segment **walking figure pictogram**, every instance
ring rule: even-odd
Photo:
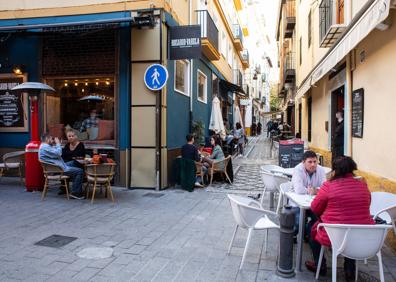
[[[160,85],[160,81],[157,79],[160,77],[160,73],[157,70],[157,68],[154,68],[154,73],[151,75],[152,81],[153,86],[155,82],[158,85]]]

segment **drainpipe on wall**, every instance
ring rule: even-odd
[[[189,120],[189,133],[193,132],[192,131],[193,113],[193,59],[190,59],[190,69],[189,82],[190,100]],[[192,0],[189,0],[189,25],[193,24],[192,23]]]
[[[346,151],[346,155],[353,157],[352,154],[352,102],[353,82],[353,78],[351,64],[351,59],[352,53],[346,57],[346,99],[348,102],[348,111],[345,113],[344,111],[344,120],[345,118],[345,114],[347,114],[348,122],[346,126],[344,124],[344,135],[346,138],[344,137],[344,142],[347,141],[346,144],[347,144]],[[346,128],[346,133],[345,131]]]

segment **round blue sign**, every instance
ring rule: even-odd
[[[165,85],[167,81],[168,77],[168,72],[166,68],[162,65],[158,64],[153,64],[148,67],[145,72],[144,79],[145,84],[149,89],[154,91],[162,89]]]

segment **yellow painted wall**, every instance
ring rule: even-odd
[[[326,86],[326,82],[323,78],[318,84],[317,82],[317,87],[311,90],[312,100],[312,137],[311,141],[308,145],[327,150],[328,146],[328,135],[325,129],[325,123],[328,119],[328,103],[329,103],[327,90]]]
[[[360,169],[371,172],[391,180],[396,180],[396,171],[395,166],[396,162],[395,129],[395,123],[396,119],[395,112],[396,99],[395,90],[396,42],[396,26],[394,23],[391,28],[385,31],[375,30],[364,40],[357,46],[357,64],[356,69],[353,73],[353,89],[364,88],[364,121],[363,138],[353,138],[352,149],[354,158],[357,162]],[[366,55],[364,62],[360,62],[359,54],[364,51]],[[391,17],[394,22],[396,18],[396,11],[391,9]]]
[[[29,18],[52,16],[87,14],[110,12],[118,11],[146,9],[157,7],[155,8],[162,8],[167,6],[168,0],[128,0],[124,1],[116,0],[58,0],[48,1],[42,0],[28,1],[19,0],[15,1],[0,1],[0,19]]]

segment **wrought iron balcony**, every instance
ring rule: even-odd
[[[292,37],[296,22],[296,5],[295,0],[283,0],[284,6],[283,5],[284,29],[284,38],[290,38]]]
[[[295,81],[296,72],[295,69],[295,57],[293,52],[290,52],[286,54],[284,64],[284,70],[283,68],[284,74],[284,84],[289,83],[294,83]]]
[[[242,30],[239,24],[234,24],[233,27],[234,44],[238,52],[243,50],[243,37]]]
[[[245,69],[249,67],[249,53],[247,49],[245,49],[241,52],[242,58],[242,64]]]
[[[335,43],[345,30],[347,26],[343,22],[343,18],[341,19],[339,10],[337,15],[335,12],[335,2],[332,0],[322,0],[322,1],[319,7],[320,25],[319,30],[320,28],[320,38],[321,42],[320,47],[323,48],[329,48]],[[338,9],[342,9],[339,6]]]
[[[220,58],[218,38],[218,30],[212,18],[207,10],[197,10],[196,12],[197,20],[197,24],[201,26],[201,39],[202,51],[206,57],[210,60],[219,60]]]
[[[233,83],[242,87],[243,85],[243,76],[242,72],[238,69],[234,69],[233,72]]]

